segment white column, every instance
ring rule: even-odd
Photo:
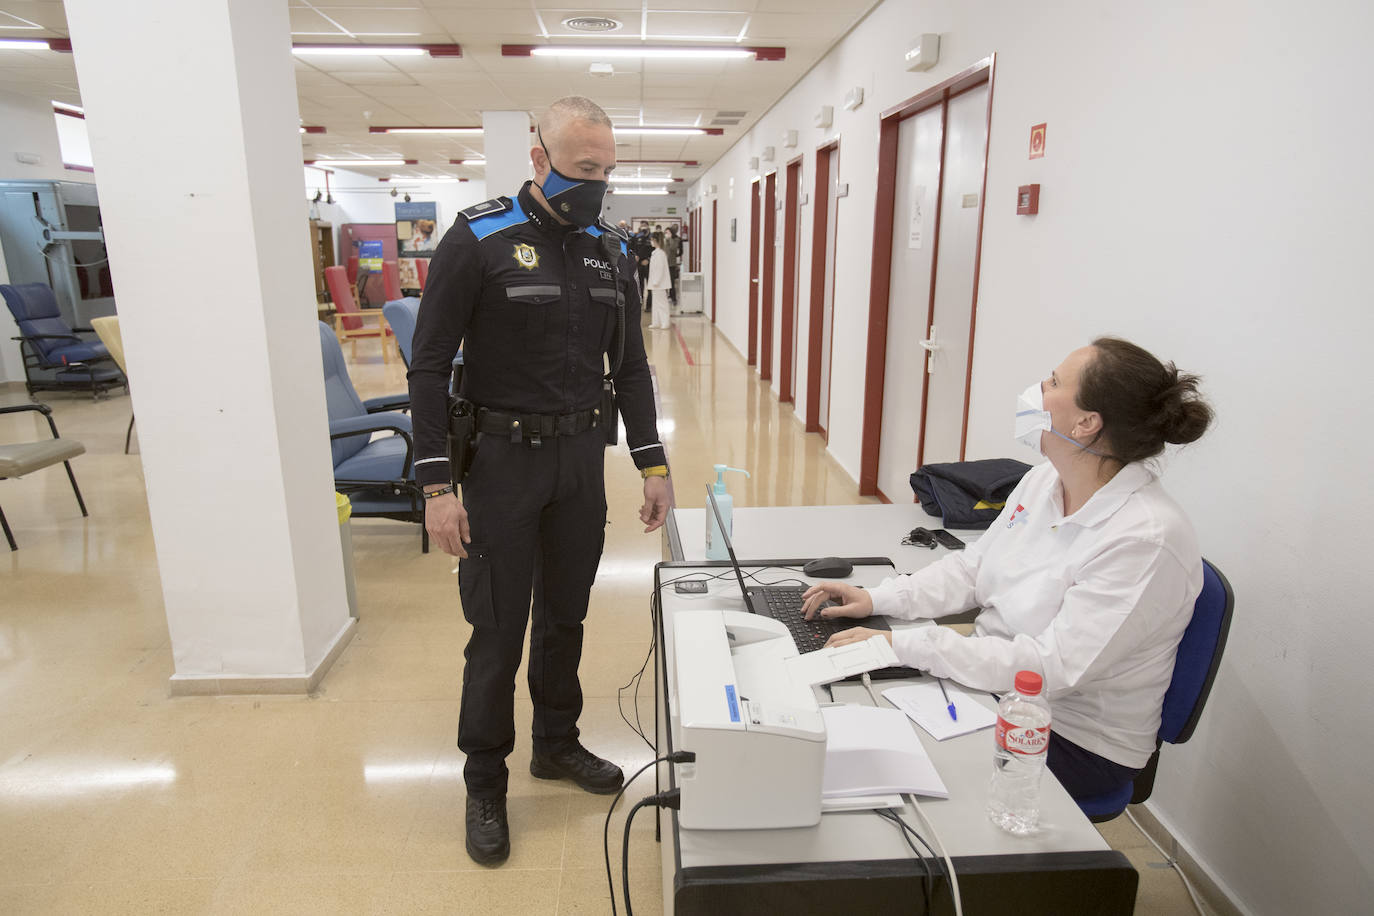
[[[529,113],[524,111],[483,111],[482,115],[484,132],[483,141],[487,192],[489,197],[514,196],[524,182],[534,176],[528,152],[536,141],[532,131]]]
[[[172,692],[293,692],[311,688],[353,632],[345,597],[311,271],[296,94],[286,5],[276,0],[69,0],[65,4],[86,111],[138,425],[149,506],[175,663]]]

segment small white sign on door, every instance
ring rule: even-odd
[[[924,201],[926,190],[925,186],[916,185],[912,187],[912,212],[908,243],[909,249],[921,249],[923,245],[924,211]]]

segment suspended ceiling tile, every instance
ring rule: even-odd
[[[842,34],[857,20],[858,14],[850,11],[800,13],[755,13],[751,19],[747,37],[748,42],[800,39],[820,42],[833,39]]]
[[[311,35],[312,39],[317,36],[330,35],[340,38],[347,38],[346,33],[328,19],[314,9],[306,7],[292,7],[288,10],[290,28],[294,38],[303,33]]]
[[[518,42],[529,43],[539,38],[538,22],[534,13],[527,5],[516,8],[487,7],[471,9],[449,8],[435,8],[430,11],[433,18],[439,26],[447,30],[460,43],[479,40],[489,36],[502,35],[521,36]]]
[[[649,12],[647,19],[647,31],[650,36],[695,37],[709,38],[715,40],[733,40],[743,31],[750,18],[749,14],[726,12],[667,12],[654,10]]]
[[[354,33],[411,33],[420,34],[440,32],[442,28],[429,13],[413,4],[407,4],[403,7],[370,8],[366,7],[353,8],[316,6],[323,14],[347,31]]]

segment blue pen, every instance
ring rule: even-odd
[[[939,684],[943,695],[948,705],[947,709],[952,720],[957,722],[957,714],[955,706],[949,697],[944,684],[943,679],[937,678]]]

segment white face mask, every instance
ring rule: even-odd
[[[1048,432],[1091,454],[1102,456],[1100,453],[1053,429],[1051,414],[1043,407],[1043,394],[1040,383],[1034,383],[1018,396],[1014,425],[1014,437],[1028,447],[1043,455],[1042,440],[1042,432]]]
[[[1041,447],[1041,432],[1052,428],[1050,413],[1043,408],[1043,395],[1040,383],[1033,383],[1018,396],[1014,424],[1014,438],[1038,453],[1043,454]]]

